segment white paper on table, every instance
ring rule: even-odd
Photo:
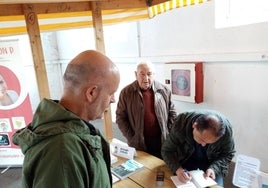
[[[236,186],[246,188],[257,188],[258,186],[258,180],[259,172],[258,174],[260,167],[260,163],[259,159],[252,157],[251,157],[244,155],[238,155],[234,171],[233,180],[233,184]]]

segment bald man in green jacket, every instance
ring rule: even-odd
[[[40,103],[34,115],[32,122],[25,128],[16,132],[13,136],[13,143],[20,146],[25,156],[23,167],[22,188],[112,188],[112,180],[110,168],[110,156],[109,145],[99,132],[89,121],[102,117],[103,112],[109,107],[110,103],[115,102],[114,94],[118,87],[120,77],[118,68],[106,56],[96,51],[88,50],[81,53],[72,60],[68,65],[64,75],[64,90],[63,95],[59,101],[55,101],[47,99],[43,99]]]

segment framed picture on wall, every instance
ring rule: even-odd
[[[199,103],[203,102],[203,63],[201,62],[189,62],[185,63],[181,62],[173,62],[169,63],[166,63],[165,66],[166,71],[165,76],[165,83],[170,89],[171,90],[173,99],[182,101],[195,103]]]

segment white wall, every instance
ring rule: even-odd
[[[133,77],[129,78],[129,74],[133,72],[135,67],[134,62],[143,59],[148,59],[153,61],[157,67],[157,78],[164,83],[164,74],[165,68],[163,63],[173,61],[204,61],[204,102],[200,104],[195,104],[177,101],[175,101],[176,108],[178,112],[182,112],[186,110],[206,108],[219,110],[228,117],[233,125],[237,154],[244,154],[259,158],[262,164],[261,170],[268,172],[268,153],[265,145],[268,141],[266,135],[268,132],[268,97],[268,89],[267,85],[268,79],[268,34],[268,22],[263,23],[222,29],[215,29],[214,18],[214,5],[212,1],[201,5],[183,8],[168,12],[151,20],[142,21],[137,23],[137,29],[130,33],[133,38],[137,38],[138,46],[133,39],[127,44],[118,44],[114,41],[106,41],[109,45],[114,47],[113,54],[107,49],[107,54],[113,57],[120,67],[124,66],[122,73],[122,86],[133,81]],[[133,46],[129,58],[122,58],[122,48],[129,46]],[[139,47],[138,51],[134,48]]]
[[[212,61],[235,60],[268,60],[268,35],[266,34],[268,30],[268,22],[261,24],[254,24],[245,26],[219,29],[215,29],[214,19],[214,1],[194,6],[181,8],[171,11],[159,16],[154,19],[141,22],[141,48],[142,56],[155,57],[159,57],[164,56],[170,59],[178,60],[179,59],[183,61],[187,60],[192,61],[193,59],[198,60]],[[172,56],[176,56],[176,58],[172,58]]]
[[[261,170],[268,172],[268,153],[265,145],[268,141],[268,98],[268,23],[254,24],[245,26],[221,29],[214,29],[214,1],[206,3],[177,9],[158,16],[150,20],[104,27],[106,54],[116,62],[121,72],[121,82],[116,96],[118,97],[120,89],[134,80],[135,63],[143,59],[152,60],[157,68],[157,80],[164,82],[165,62],[176,61],[204,61],[204,103],[196,104],[178,101],[174,101],[178,112],[182,112],[186,110],[206,108],[219,110],[228,117],[233,125],[237,154],[244,154],[259,158],[261,162]],[[57,98],[61,95],[60,78],[64,69],[69,60],[82,50],[95,48],[93,29],[77,29],[57,32],[53,34],[47,33],[42,35],[47,38],[48,43],[44,46],[47,64],[50,84],[50,90],[52,98]],[[112,115],[114,120],[116,103],[112,107]],[[57,84],[54,80],[60,80]]]
[[[143,21],[140,25],[141,35],[141,40],[140,44],[141,48],[142,56],[150,58],[156,62],[183,61],[204,61],[204,102],[200,104],[194,104],[176,101],[176,109],[180,112],[190,109],[194,109],[207,108],[219,110],[227,116],[233,125],[237,154],[244,154],[259,158],[261,161],[261,170],[268,172],[268,153],[265,145],[268,141],[267,132],[268,134],[268,105],[268,89],[267,85],[268,79],[268,63],[267,59],[268,49],[268,23],[254,24],[245,26],[220,29],[214,29],[214,7],[213,2],[203,4],[199,6],[187,7],[171,11],[152,20]],[[159,74],[164,74],[160,70]]]
[[[268,34],[268,22],[264,23],[221,29],[214,29],[214,7],[213,2],[203,4],[199,6],[187,7],[168,12],[151,20],[140,22],[140,36],[141,56],[151,59],[159,64],[163,62],[176,61],[204,61],[204,102],[200,104],[194,104],[176,101],[176,109],[180,112],[190,109],[194,109],[207,108],[219,110],[227,116],[233,125],[237,154],[244,154],[259,158],[261,161],[261,167],[263,171],[268,171],[268,153],[265,145],[268,141],[267,132],[268,134],[268,105],[268,89],[267,85],[268,79]],[[159,77],[164,83],[163,73],[163,69],[159,68]]]

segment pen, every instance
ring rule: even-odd
[[[183,170],[186,175],[185,179],[186,178],[189,180],[187,181],[191,180],[191,176],[188,170],[187,169],[183,169]]]
[[[9,165],[7,168],[1,171],[1,174],[5,173],[10,167]]]

